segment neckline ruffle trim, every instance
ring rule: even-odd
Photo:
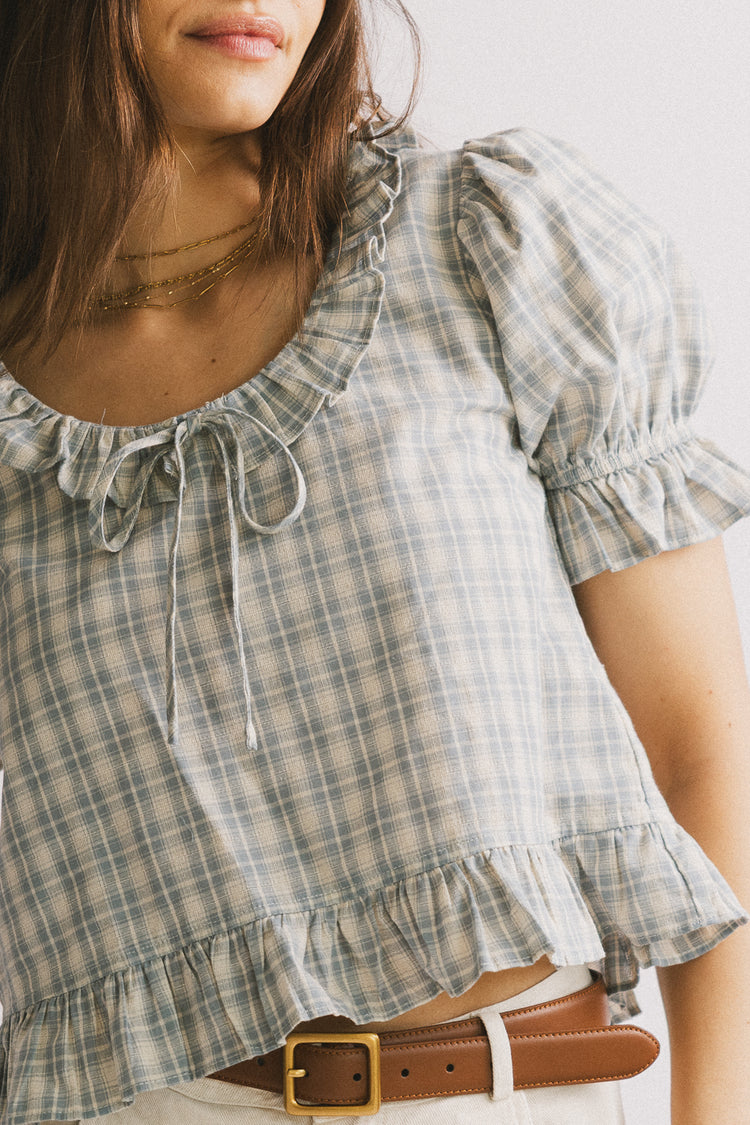
[[[256,744],[239,601],[240,533],[274,535],[298,520],[306,504],[306,482],[290,448],[324,405],[330,406],[343,394],[374,334],[386,285],[381,265],[386,253],[385,222],[391,214],[401,186],[401,164],[398,155],[383,148],[373,138],[354,144],[349,165],[348,209],[312,297],[301,333],[294,337],[260,373],[218,399],[165,421],[142,426],[112,427],[64,415],[38,401],[3,368],[0,372],[0,462],[28,473],[56,472],[57,486],[69,497],[88,502],[88,527],[95,548],[121,552],[134,532],[142,506],[177,501],[166,568],[168,584],[165,636],[167,738],[175,746],[180,738],[176,636],[179,599],[177,573],[188,466],[197,441],[207,442],[223,472],[226,491],[226,521],[231,563],[232,618],[245,700],[245,740],[250,749]],[[271,456],[283,454],[289,471],[284,476],[285,514],[269,525],[253,516],[248,475]]]
[[[232,443],[240,452],[245,474],[296,440],[323,406],[331,406],[344,392],[372,338],[380,314],[385,282],[380,266],[386,255],[385,225],[401,188],[401,163],[398,154],[372,138],[354,145],[350,161],[348,208],[339,237],[335,238],[305,317],[302,334],[294,337],[260,373],[218,399],[164,421],[140,426],[109,426],[61,414],[32,396],[0,362],[0,463],[32,474],[55,470],[59,488],[69,497],[92,501],[108,478],[106,501],[128,510],[135,490],[140,490],[145,474],[150,478],[138,505],[177,499],[177,492],[169,466],[176,435],[192,436],[209,423],[232,427]]]
[[[532,846],[497,847],[418,873],[359,900],[253,921],[103,976],[90,984],[7,1014],[0,1033],[0,1121],[5,1125],[28,1125],[31,1121],[96,1117],[130,1105],[138,1092],[190,1081],[279,1046],[296,1023],[330,1013],[344,1014],[358,1023],[390,1018],[445,991],[459,996],[487,970],[535,963],[544,953],[558,966],[603,960],[609,991],[623,992],[636,984],[639,966],[672,964],[695,957],[717,944],[747,918],[693,839],[671,821],[624,826]],[[661,892],[632,901],[634,871],[649,870]],[[632,998],[621,995],[616,1019],[639,1010]]]

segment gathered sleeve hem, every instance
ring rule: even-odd
[[[579,583],[603,571],[619,571],[658,554],[714,538],[738,520],[750,514],[750,479],[745,471],[708,440],[694,436],[685,429],[675,429],[663,443],[654,441],[644,448],[621,451],[602,458],[569,464],[545,479],[549,507],[557,537],[560,553],[571,584]]]

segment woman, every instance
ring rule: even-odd
[[[0,441],[4,797],[2,830],[2,1125],[58,1120],[266,1122],[375,1109],[381,1053],[385,1118],[561,1123],[623,1120],[615,1079],[647,1064],[652,1050],[580,1013],[597,1005],[596,966],[621,1013],[641,964],[660,964],[675,1061],[674,1122],[740,1121],[746,1102],[747,939],[741,905],[686,828],[747,901],[746,859],[733,845],[744,826],[750,706],[718,532],[750,509],[747,477],[688,428],[706,360],[704,316],[669,240],[565,145],[522,129],[467,144],[460,153],[426,153],[409,129],[376,121],[355,0],[65,0],[3,4],[2,358]],[[268,1053],[303,1032],[357,1037],[356,1065],[311,1094],[309,1047],[290,1056],[286,1102],[264,1075],[281,1064]],[[450,1023],[413,1049],[406,1031]],[[429,1055],[438,1072],[424,1088],[418,1059]],[[521,1056],[529,1034],[542,1046],[541,1062]]]

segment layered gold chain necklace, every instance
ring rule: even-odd
[[[218,282],[231,275],[253,252],[262,240],[262,233],[256,229],[236,247],[217,261],[201,268],[179,275],[153,282],[142,283],[124,290],[102,294],[90,302],[91,311],[105,311],[132,308],[150,308],[169,309],[190,301],[196,300],[213,288]],[[216,235],[174,248],[147,253],[118,256],[115,260],[119,262],[144,261],[180,254],[227,238],[253,226],[253,220]]]

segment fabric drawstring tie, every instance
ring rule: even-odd
[[[135,439],[124,446],[108,459],[89,504],[89,530],[94,544],[112,553],[122,550],[132,533],[151,477],[158,462],[172,462],[177,480],[177,507],[168,560],[168,602],[166,632],[166,663],[168,742],[174,746],[179,740],[176,657],[177,588],[177,566],[186,482],[185,443],[203,430],[209,433],[221,456],[225,480],[231,566],[232,615],[242,677],[246,717],[246,744],[252,749],[255,745],[250,690],[239,601],[239,520],[251,531],[264,535],[277,534],[300,516],[306,502],[306,485],[300,468],[287,445],[270,429],[252,414],[235,408],[223,407],[196,412],[178,423],[174,430],[163,430]],[[278,522],[268,525],[257,523],[247,510],[244,456],[238,430],[240,424],[250,424],[268,437],[282,449],[293,470],[297,492],[289,510]],[[131,457],[143,456],[145,451],[151,451],[144,459],[120,519],[109,533],[105,525],[112,503],[109,493],[122,466]]]

